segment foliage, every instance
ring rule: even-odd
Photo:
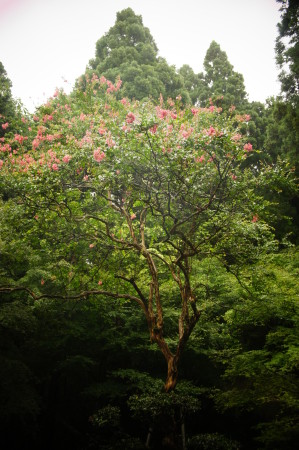
[[[189,449],[204,450],[208,450],[212,448],[216,450],[237,450],[241,447],[237,442],[222,435],[218,433],[212,434],[202,434],[194,436],[189,440],[187,448]]]
[[[299,81],[298,82],[299,65],[298,53],[299,47],[298,7],[298,2],[295,0],[277,0],[277,2],[281,4],[281,20],[278,26],[278,36],[276,40],[276,60],[278,65],[281,70],[279,78],[281,83],[281,90],[287,100],[294,105],[298,107]]]
[[[77,298],[90,295],[103,295],[137,303],[143,311],[149,328],[151,340],[158,345],[168,365],[169,390],[175,386],[177,378],[177,364],[188,339],[200,316],[198,298],[207,298],[208,294],[197,278],[201,261],[216,255],[226,264],[227,247],[238,265],[251,258],[252,262],[271,242],[271,233],[262,219],[266,207],[256,190],[256,186],[268,184],[273,171],[270,167],[259,172],[241,167],[244,159],[251,156],[252,145],[241,138],[232,122],[214,108],[181,110],[178,102],[166,107],[162,102],[157,108],[150,103],[131,103],[126,98],[118,102],[113,94],[121,86],[94,75],[89,81],[85,92],[75,91],[69,99],[62,93],[42,108],[26,135],[16,135],[7,140],[7,157],[2,164],[2,192],[7,198],[2,205],[5,236],[4,253],[11,254],[10,247],[14,241],[9,236],[12,226],[14,237],[20,236],[24,250],[23,259],[29,254],[34,265],[22,273],[10,273],[9,280],[39,291],[28,291],[35,297]],[[175,290],[179,336],[165,335],[162,302],[167,309],[167,294],[163,292],[163,286],[167,281],[167,289]],[[18,222],[6,216],[12,209],[19,218]],[[276,168],[275,179],[286,176]]]
[[[216,100],[217,98],[222,100],[222,104],[228,109],[232,105],[238,108],[245,104],[247,93],[246,95],[243,76],[233,70],[233,66],[229,62],[226,54],[215,41],[212,41],[205,55],[204,64],[205,73],[204,78],[206,88],[199,92],[199,100],[200,104],[206,105],[210,98]]]
[[[52,449],[143,448],[147,436],[159,449],[166,438],[180,436],[184,416],[187,421],[188,448],[240,448],[239,440],[245,448],[292,448],[298,439],[298,261],[297,251],[286,239],[296,232],[294,217],[297,116],[293,86],[286,99],[269,99],[266,105],[247,101],[242,75],[236,73],[218,44],[213,41],[205,57],[205,73],[196,74],[185,64],[178,72],[159,56],[155,42],[140,18],[129,8],[117,14],[115,26],[97,43],[96,56],[70,96],[59,91],[31,117],[21,109],[7,121],[0,147],[0,252],[1,256],[0,279],[0,376],[1,418],[8,449]],[[295,68],[293,4],[285,2],[280,41],[289,33],[291,41],[282,49],[284,57]],[[3,82],[10,106],[10,83],[3,68]]]
[[[238,411],[259,411],[260,415],[264,417],[264,422],[259,424],[258,428],[261,434],[257,438],[260,442],[264,442],[267,448],[271,448],[279,442],[284,443],[286,447],[290,448],[297,438],[298,432],[297,422],[299,409],[298,398],[298,347],[299,343],[298,336],[298,252],[290,250],[262,261],[251,269],[247,267],[247,275],[251,280],[250,296],[233,309],[225,313],[225,319],[229,327],[229,332],[235,341],[234,345],[229,341],[229,357],[226,361],[225,378],[227,382],[227,390],[218,394],[217,401],[221,408],[232,408]],[[273,431],[279,427],[279,432]],[[224,362],[222,355],[220,359]]]
[[[174,97],[180,94],[187,103],[189,100],[188,90],[184,89],[182,77],[177,73],[174,66],[169,66],[164,58],[158,57],[158,49],[148,28],[143,25],[142,17],[135,14],[131,7],[117,13],[117,18],[114,26],[101,38],[96,42],[96,54],[94,59],[90,61],[86,74],[97,73],[98,77],[102,75],[110,79],[121,78],[123,85],[122,94],[129,98],[139,100],[149,97],[157,99],[161,93],[165,97]],[[84,75],[78,82],[77,85],[84,89],[86,84]]]
[[[1,61],[0,63],[0,126],[0,138],[3,137],[6,132],[12,127],[12,123],[15,119],[17,110],[16,103],[13,98],[11,91],[12,84]]]

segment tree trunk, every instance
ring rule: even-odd
[[[166,381],[164,387],[165,392],[170,392],[175,389],[177,383],[178,377],[178,362],[176,357],[174,356],[170,356],[167,362],[168,366],[167,376]]]

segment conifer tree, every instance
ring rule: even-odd
[[[165,59],[158,56],[158,48],[148,28],[143,25],[142,17],[135,14],[131,7],[117,13],[117,18],[114,26],[102,37],[96,42],[96,53],[95,58],[90,61],[87,73],[92,73],[96,72],[98,76],[104,76],[110,79],[115,79],[119,76],[123,83],[122,93],[129,98],[134,98],[138,100],[148,97],[158,99],[161,93],[164,97],[175,97],[180,94],[185,102],[190,101],[189,95],[184,88],[183,78],[177,73],[175,67],[168,65]],[[79,86],[84,86],[84,80],[80,79]]]
[[[232,65],[228,60],[226,52],[221,50],[220,45],[214,41],[212,41],[204,59],[204,68],[205,72],[204,76],[205,84],[205,88],[200,91],[198,101],[199,99],[200,104],[206,104],[211,96],[214,100],[220,98],[222,106],[226,106],[228,107],[232,105],[239,107],[245,103],[247,95],[245,89],[243,76],[239,73],[234,71]]]
[[[15,107],[11,91],[12,84],[10,80],[7,75],[7,73],[1,61],[0,62],[0,136],[1,138],[9,127],[9,123],[11,119],[15,116]]]
[[[276,61],[281,71],[279,77],[281,84],[281,90],[285,97],[293,103],[298,102],[299,86],[299,28],[298,21],[299,5],[297,0],[278,0],[276,1],[282,5],[280,9],[281,13],[281,20],[278,24],[278,36],[276,40]]]

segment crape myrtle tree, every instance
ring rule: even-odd
[[[164,390],[170,393],[177,384],[179,363],[190,334],[200,320],[201,310],[210,295],[208,286],[199,275],[200,265],[216,258],[229,270],[232,261],[235,275],[239,280],[238,267],[253,262],[265,251],[273,249],[272,235],[267,223],[267,204],[257,192],[282,177],[287,182],[279,168],[265,167],[258,171],[251,168],[243,169],[241,163],[254,152],[251,143],[243,139],[231,120],[214,107],[181,109],[180,98],[165,104],[161,96],[159,105],[115,98],[122,82],[111,82],[95,75],[87,81],[86,91],[75,90],[69,98],[61,91],[37,112],[24,134],[9,134],[1,147],[1,178],[2,252],[19,262],[18,272],[9,263],[1,270],[1,296],[27,295],[37,301],[42,299],[83,300],[90,296],[98,296],[109,301],[116,299],[137,304],[144,315],[152,343],[157,345],[165,359],[167,368]],[[164,315],[169,300],[175,304],[170,317]],[[177,323],[175,335],[169,332],[168,320]]]

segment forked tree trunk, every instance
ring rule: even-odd
[[[170,356],[167,362],[168,365],[167,376],[164,387],[165,392],[169,393],[170,392],[175,389],[178,379],[178,362],[176,356]]]

